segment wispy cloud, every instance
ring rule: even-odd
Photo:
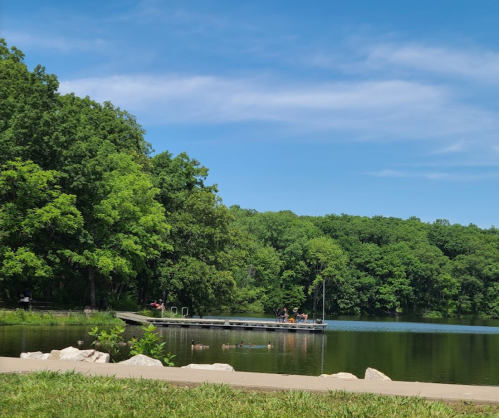
[[[478,182],[486,180],[494,180],[499,178],[499,171],[494,172],[478,173],[449,172],[441,171],[429,172],[409,171],[386,169],[370,172],[364,173],[369,176],[385,178],[402,178],[423,179],[437,181],[468,182]]]
[[[367,63],[374,67],[381,67],[394,66],[403,67],[407,69],[418,70],[472,79],[475,81],[498,84],[499,80],[498,76],[499,72],[499,53],[495,51],[485,50],[463,50],[441,47],[431,47],[423,45],[413,44],[408,45],[383,45],[375,46],[368,56]]]
[[[383,170],[372,172],[368,172],[364,174],[377,177],[398,178],[407,177],[412,177],[411,173],[404,171],[389,169],[383,169]]]
[[[107,100],[138,115],[148,123],[161,124],[191,123],[210,124],[252,121],[273,122],[305,131],[315,131],[340,132],[350,138],[368,140],[394,140],[405,139],[452,138],[458,142],[472,135],[487,138],[497,131],[499,123],[496,115],[491,113],[455,102],[445,89],[429,85],[401,80],[327,83],[323,82],[295,83],[273,79],[255,78],[242,79],[205,76],[164,75],[160,76],[138,76],[122,75],[113,77],[62,80],[60,88],[62,93],[74,92],[81,96],[87,95],[100,102]]]
[[[98,37],[88,38],[77,38],[54,36],[32,32],[4,31],[1,36],[8,40],[9,45],[19,46],[22,49],[41,49],[67,53],[72,53],[79,51],[95,52],[100,49],[108,48],[109,44],[108,41]]]
[[[463,141],[459,141],[451,144],[435,151],[434,150],[434,154],[444,154],[457,153],[464,152],[467,148],[467,144]]]

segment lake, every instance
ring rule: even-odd
[[[238,371],[307,375],[331,374],[342,371],[352,373],[362,378],[367,367],[378,369],[394,380],[481,385],[499,385],[499,321],[463,320],[440,320],[410,321],[398,318],[337,318],[325,320],[328,325],[325,334],[174,328],[157,328],[158,332],[167,343],[167,350],[177,355],[173,360],[176,367],[193,363],[228,363]],[[93,338],[87,334],[91,327],[71,326],[0,326],[0,356],[18,357],[21,352],[34,351],[48,352],[53,349],[61,349],[70,345],[75,346],[78,340],[85,340],[84,348],[89,348]],[[142,335],[141,327],[127,326],[125,339]],[[224,349],[221,344],[234,344],[241,341],[246,345],[253,344],[258,347],[233,348]],[[210,349],[200,350],[191,350],[191,340],[208,345]],[[273,347],[267,348],[269,340]]]

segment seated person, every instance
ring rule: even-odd
[[[31,303],[30,298],[29,296],[24,296],[26,295],[22,294],[21,293],[19,303],[23,309],[28,310],[30,306]]]
[[[157,309],[161,306],[156,302],[158,301],[154,300],[155,301],[150,304],[151,309]]]
[[[295,322],[302,320],[306,323],[308,319],[308,314],[303,313],[301,314],[298,313],[298,308],[295,307],[293,310],[293,316],[295,320]]]
[[[159,301],[159,302],[158,306],[155,308],[159,310],[159,308],[162,312],[163,314],[166,310],[166,309],[162,300],[161,298]]]
[[[287,308],[285,307],[282,308],[282,309],[277,312],[277,315],[278,319],[282,319],[283,322],[288,322],[288,318],[289,316],[287,312]]]

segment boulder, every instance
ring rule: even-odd
[[[96,362],[101,363],[109,363],[110,355],[106,353],[102,353],[95,350],[94,349],[82,350],[72,347],[68,347],[58,352],[59,360],[70,361]]]
[[[32,359],[47,360],[47,359],[49,356],[49,354],[42,353],[41,351],[36,351],[38,352],[33,352],[21,353],[20,358],[27,359]]]
[[[48,360],[59,360],[60,358],[60,350],[53,350],[49,353]]]
[[[327,375],[329,374],[324,374],[320,375],[320,377],[324,377],[342,379],[358,379],[358,377],[350,373],[344,372],[340,372],[338,373],[333,374]]]
[[[228,371],[233,372],[235,371],[233,367],[228,364],[220,363],[215,363],[213,364],[190,364],[186,366],[182,366],[181,368],[195,369],[210,370]]]
[[[110,363],[110,355],[107,353],[103,353],[92,349],[88,350],[82,350],[72,347],[68,347],[62,350],[53,350],[49,353],[36,352],[28,353],[22,353],[20,358],[27,358],[45,360],[56,360],[75,361],[79,361],[101,363]]]
[[[368,367],[365,372],[365,376],[364,379],[375,380],[380,380],[391,381],[391,379],[387,376],[381,372],[375,369],[371,368]]]
[[[94,351],[94,354],[88,357],[85,361],[89,362],[100,363],[109,363],[110,361],[110,354],[97,351]]]
[[[163,367],[163,365],[161,361],[156,359],[151,358],[147,356],[140,354],[134,356],[127,360],[121,362],[118,364],[127,365],[148,366],[152,366]]]

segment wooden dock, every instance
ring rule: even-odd
[[[116,312],[116,316],[129,324],[152,324],[156,326],[169,327],[194,328],[239,330],[281,332],[293,332],[320,333],[325,331],[327,324],[317,323],[288,323],[266,320],[247,320],[225,319],[174,318],[158,318],[148,317],[129,312]]]

